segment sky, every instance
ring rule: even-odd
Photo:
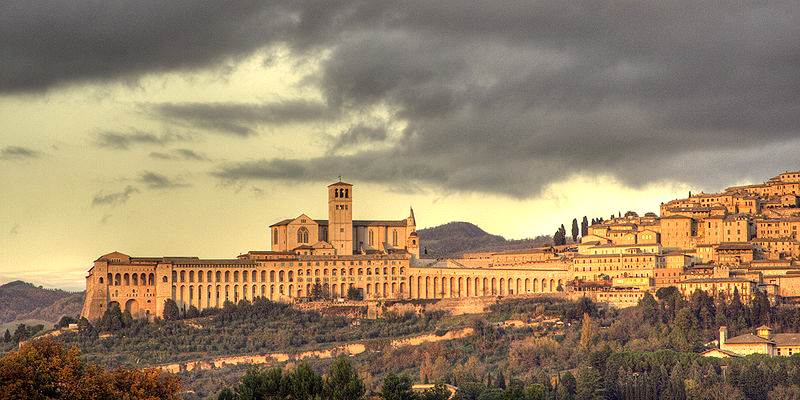
[[[250,250],[268,250],[268,225],[303,214],[326,220],[326,186],[341,179],[354,185],[354,219],[403,219],[413,207],[419,229],[454,221],[471,221],[491,233],[517,239],[551,233],[576,217],[606,217],[619,211],[658,212],[659,203],[695,192],[716,192],[734,184],[759,183],[784,171],[800,170],[800,3],[796,1],[503,1],[258,1],[163,0],[49,1],[6,0],[0,4],[0,234],[0,283],[21,279],[46,286],[82,291],[92,260],[115,250],[134,256],[198,256],[202,258],[230,258]]]

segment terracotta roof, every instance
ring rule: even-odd
[[[756,335],[750,334],[746,334],[738,336],[726,340],[724,345],[733,344],[765,344],[763,343],[771,344],[775,344],[775,342],[769,339],[764,338]]]
[[[677,282],[678,284],[685,283],[734,283],[751,282],[753,281],[743,278],[691,278],[693,279],[688,279]]]
[[[800,333],[780,333],[772,335],[771,339],[775,342],[777,346],[796,346],[800,345]]]
[[[329,187],[337,185],[353,186],[354,185],[345,182],[339,181],[340,182],[336,182],[329,185],[327,186]]]

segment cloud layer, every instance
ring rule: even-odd
[[[349,126],[330,139],[326,157],[262,160],[218,165],[212,174],[228,180],[297,179],[328,181],[338,174],[353,180],[387,183],[413,182],[447,190],[495,192],[521,198],[535,196],[545,185],[573,174],[610,174],[633,186],[664,179],[678,179],[716,189],[731,177],[753,178],[788,169],[800,169],[795,157],[800,151],[800,3],[788,0],[759,3],[692,1],[523,2],[387,1],[247,1],[223,5],[208,1],[83,3],[61,2],[47,8],[16,0],[6,4],[0,15],[0,57],[11,61],[0,66],[0,93],[40,91],[76,82],[136,79],[151,73],[213,67],[280,45],[290,49],[293,58],[319,66],[302,84],[321,94],[322,100],[298,99],[263,104],[171,103],[149,105],[152,119],[247,139],[274,125],[336,120]],[[137,143],[163,143],[163,138],[138,134],[100,136],[99,145],[126,149]],[[721,172],[715,175],[702,172],[708,168]]]

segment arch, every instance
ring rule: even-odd
[[[391,289],[390,296],[392,297],[396,297],[397,288],[396,284],[397,286],[396,282],[392,282],[391,285]]]
[[[339,294],[339,290],[338,285],[334,284],[331,288],[331,296],[334,298],[340,297]],[[341,297],[343,297],[342,295]],[[369,284],[368,285],[369,287]]]
[[[293,271],[289,270],[288,272],[287,270],[287,278],[288,282],[293,282]]]
[[[266,282],[266,271],[264,270],[262,270],[260,274],[260,281],[263,282],[261,283]]]
[[[426,276],[425,279],[425,298],[431,298],[431,293],[432,289],[430,280],[431,280],[430,276]]]
[[[285,271],[281,270],[278,273],[278,282],[284,282],[285,275]]]
[[[220,285],[216,285],[215,296],[215,307],[219,308],[220,306],[220,301],[221,287]]]
[[[368,283],[366,286],[366,295],[368,295],[368,296],[372,294],[371,289],[371,284]],[[378,285],[379,284],[376,284],[376,288]]]
[[[246,270],[242,271],[242,282],[248,282],[248,272],[249,271]]]
[[[528,293],[530,290],[530,280],[529,278],[525,278],[524,285],[524,289],[525,293]]]
[[[132,274],[132,285],[134,286],[138,286],[139,284],[138,274],[134,274],[136,273]]]
[[[500,278],[499,283],[499,295],[503,295],[506,294],[505,282],[505,278]]]
[[[487,289],[488,283],[488,278],[484,278],[482,284],[483,282],[482,288],[483,296],[488,296],[487,291],[491,289]]]
[[[255,270],[254,269],[251,273],[251,279],[253,283],[257,282],[257,271]]]
[[[462,292],[463,277],[459,277],[457,281],[457,297],[462,297],[463,293]]]
[[[188,281],[192,283],[194,282],[195,275],[195,271],[191,270],[189,272],[189,279]]]
[[[547,283],[546,279],[543,278],[541,281],[541,291],[544,292],[546,291],[546,283]]]
[[[224,278],[225,278],[225,282],[230,282],[230,271],[225,271]]]
[[[148,276],[148,285],[154,285],[155,283],[155,277],[154,273],[150,273]]]
[[[184,270],[180,270],[182,271],[179,271],[180,278],[180,282],[183,283],[186,281],[186,271]]]
[[[116,306],[118,308],[120,308],[120,304],[116,301],[112,301],[108,303],[108,309],[110,309]]]
[[[208,271],[207,274],[207,282],[209,282],[209,283],[213,281],[212,276],[213,278],[213,274],[212,271]]]
[[[125,273],[123,276],[123,282],[125,286],[130,286],[130,277],[128,273]]]
[[[275,271],[273,270],[271,270],[269,274],[269,281],[272,283],[276,282],[275,281]]]
[[[535,278],[533,281],[533,285],[532,290],[535,294],[536,290],[537,292],[538,278]]]
[[[105,283],[104,282],[104,278],[103,277],[99,277],[98,283],[101,284]]]
[[[549,286],[550,293],[551,291],[552,293],[555,289],[554,284],[554,279],[550,279]]]
[[[192,285],[188,286],[188,304],[191,306],[193,304],[194,300],[194,286],[190,286]]]
[[[294,287],[291,283],[288,287],[288,291],[287,293],[290,298],[293,297],[293,293]]]
[[[497,283],[496,278],[492,277],[491,280],[491,289],[490,295],[496,295],[497,291],[496,290],[496,285]]]
[[[342,283],[340,286],[341,295],[342,297],[346,297],[347,293],[347,285],[346,283]]]
[[[383,295],[385,298],[390,296],[390,292],[388,290],[388,285],[385,281],[383,284]]]
[[[221,271],[217,271],[216,274],[216,282],[221,282]]]
[[[248,290],[248,285],[243,285],[242,288],[242,298],[243,300],[247,300]]]
[[[400,282],[400,296],[401,298],[405,298],[406,297],[406,293],[405,282]]]
[[[233,274],[233,282],[239,282],[239,271],[234,271]]]
[[[438,298],[442,297],[442,294],[438,292],[442,291],[441,284],[438,277],[435,276],[433,279],[433,297],[431,298]]]

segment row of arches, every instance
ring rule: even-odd
[[[155,274],[153,273],[148,274],[142,273],[141,274],[135,273],[123,273],[125,274],[117,273],[115,274],[107,273],[108,284],[114,286],[130,286],[151,285],[155,285]],[[102,275],[99,279],[99,283],[104,284]]]
[[[309,276],[340,276],[382,275],[398,275],[405,275],[405,267],[357,267],[347,268],[326,268],[287,270],[263,270],[259,271],[255,270],[212,271],[172,270],[172,283],[228,283],[233,282],[252,283],[294,282],[296,277]]]
[[[535,278],[531,280],[530,278],[484,277],[410,276],[410,297],[423,299],[442,298],[472,297],[540,293],[550,293],[558,291],[559,286],[563,288],[563,279]]]

